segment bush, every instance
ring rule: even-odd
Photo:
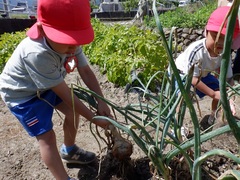
[[[20,42],[22,40],[26,37],[26,31],[18,31],[20,32],[12,33],[5,33],[0,36],[0,73],[1,73],[7,61],[11,56],[13,52],[17,46]]]
[[[165,50],[160,39],[160,36],[150,30],[140,30],[138,27],[134,26],[129,27],[117,24],[111,26],[105,25],[98,20],[93,18],[93,24],[95,32],[95,40],[89,45],[84,47],[84,51],[86,55],[90,58],[90,62],[99,65],[102,71],[107,73],[108,80],[118,85],[123,86],[130,82],[130,75],[132,70],[139,70],[139,75],[144,83],[151,77],[151,75],[158,71],[165,70],[168,63]]]
[[[211,13],[216,9],[217,5],[215,1],[214,2],[210,2],[205,5],[200,7],[195,3],[183,8],[177,8],[174,10],[165,12],[164,14],[160,14],[159,18],[163,27],[168,28],[174,27],[185,28],[204,28]],[[150,18],[148,17],[145,21],[146,25],[152,28],[156,27],[156,23],[154,18]]]

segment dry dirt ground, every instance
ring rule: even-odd
[[[39,154],[37,141],[35,139],[28,136],[14,116],[9,111],[2,101],[0,99],[0,140],[1,144],[0,151],[0,180],[51,180],[53,178],[47,168],[43,163]],[[121,176],[124,174],[122,170],[123,166],[128,166],[123,164],[119,165],[119,163],[110,158],[106,157],[104,161],[98,161],[90,165],[82,166],[65,165],[70,176],[84,180],[94,180],[98,179],[105,180],[119,180],[121,179],[138,180],[157,179],[157,177],[153,176],[148,165],[149,161],[142,152],[135,144],[134,147],[134,151],[131,157],[133,165],[128,173],[125,172],[125,177]],[[92,68],[96,75],[99,81],[104,94],[106,98],[116,103],[120,106],[123,106],[127,104],[126,94],[124,94],[124,88],[115,87],[112,83],[109,83],[104,75],[101,75],[97,67],[93,66]],[[94,152],[97,154],[99,159],[107,153],[104,150],[100,152],[99,146],[89,129],[89,122],[83,119],[81,119],[80,127],[79,128],[76,143],[83,148]],[[236,154],[238,146],[231,132],[220,136],[210,141],[203,143],[202,150],[204,152],[214,148],[218,148],[227,150]],[[217,176],[229,169],[236,169],[236,164],[224,157],[219,156],[208,161],[207,170]],[[62,125],[62,120],[56,112],[53,117],[54,127],[57,138],[58,146],[60,146],[63,140]],[[210,99],[206,98],[200,102],[202,115],[208,114],[210,110]],[[72,82],[76,83],[76,73],[72,73],[67,79],[68,83]],[[192,178],[179,174],[173,175],[174,179],[190,179]],[[186,119],[185,125],[191,130],[193,126],[190,120]],[[107,145],[100,140],[102,150]],[[221,126],[223,124],[220,120],[217,126]],[[237,107],[238,113],[240,112],[239,107]],[[214,179],[209,177],[204,179]],[[136,97],[133,93],[132,98]],[[236,104],[240,104],[238,100]],[[99,177],[96,177],[99,172]],[[99,164],[101,168],[99,169]]]

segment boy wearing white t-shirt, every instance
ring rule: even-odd
[[[223,28],[217,44],[215,46],[215,40],[217,36],[218,32],[223,21],[230,8],[231,7],[226,6],[220,7],[213,12],[208,20],[206,27],[206,38],[197,41],[189,45],[189,46],[175,61],[177,68],[182,75],[189,73],[190,68],[194,66],[192,81],[192,85],[196,88],[196,93],[201,99],[206,95],[212,98],[212,102],[211,109],[212,113],[208,120],[208,124],[212,125],[214,121],[215,112],[217,109],[218,102],[220,99],[219,82],[217,78],[210,73],[219,70],[221,63],[224,40],[226,32],[226,23]],[[230,62],[228,68],[227,76],[227,80],[232,86],[233,84],[232,76],[233,76],[231,65]],[[238,21],[236,21],[236,25],[234,30],[233,39],[239,34],[239,28]],[[236,113],[235,108],[232,101],[230,101],[230,104],[233,115]]]

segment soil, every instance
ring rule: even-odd
[[[31,180],[36,179],[40,180],[53,179],[52,175],[42,161],[39,153],[38,144],[35,138],[29,137],[17,120],[10,112],[0,99],[0,139],[1,143],[0,154],[0,180]],[[100,140],[100,147],[90,130],[89,122],[82,118],[78,132],[76,143],[83,148],[94,152],[99,156],[97,161],[88,165],[83,165],[65,164],[67,170],[70,176],[83,180],[93,180],[97,179],[104,180],[121,180],[125,179],[130,180],[137,180],[160,179],[154,172],[149,160],[133,141],[134,149],[131,159],[120,162],[112,156],[109,152],[105,143]],[[203,165],[203,175],[204,179],[208,180],[214,179],[218,177],[229,169],[238,169],[237,164],[223,156],[215,156],[207,160]],[[106,75],[101,75],[97,66],[91,66],[98,79],[104,95],[108,99],[120,106],[124,106],[128,103],[127,96],[124,92],[124,87],[118,87],[107,81]],[[238,150],[237,142],[231,133],[226,133],[202,144],[202,153],[206,152],[212,149],[219,148],[237,154]],[[188,172],[184,171],[179,163],[173,161],[171,162],[172,176],[173,179],[192,179]],[[54,113],[53,120],[58,144],[59,148],[63,141],[62,122],[61,117],[56,113]],[[208,97],[200,101],[201,115],[199,113],[199,119],[209,114],[211,101]],[[77,74],[74,72],[67,77],[67,82],[72,82],[76,83],[77,79]],[[188,115],[187,115],[184,124],[192,132],[193,125]],[[227,123],[226,122],[218,119],[215,128]],[[137,98],[137,94],[131,93],[130,98],[133,100]],[[236,103],[240,103],[238,97]],[[99,129],[100,133],[104,132],[100,129]],[[117,119],[121,119],[120,115]],[[239,108],[237,110],[239,114]]]

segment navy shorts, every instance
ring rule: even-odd
[[[217,78],[211,74],[209,73],[206,77],[202,77],[201,80],[204,84],[205,84],[210,88],[215,91],[219,90],[219,82]],[[196,94],[200,97],[198,98],[203,98],[206,94],[203,93],[197,89],[196,90]]]
[[[215,91],[219,90],[219,82],[217,78],[211,74],[209,73],[206,77],[202,77],[201,80],[202,82],[210,88]],[[207,95],[197,89],[196,90],[196,94],[200,97],[198,98],[202,98]],[[182,79],[183,83],[185,83],[185,79],[183,78],[186,76],[180,75]],[[175,83],[175,87],[178,88],[178,84],[176,80]],[[179,90],[176,92],[178,93],[181,91]]]
[[[45,100],[42,100],[37,97],[34,98],[24,103],[15,106],[11,108],[10,107],[11,112],[15,115],[29,135],[32,136],[37,136],[45,133],[49,131],[53,128],[52,117],[54,108],[53,107],[61,103],[63,101],[51,90],[47,90],[49,91],[44,92],[40,97]]]

